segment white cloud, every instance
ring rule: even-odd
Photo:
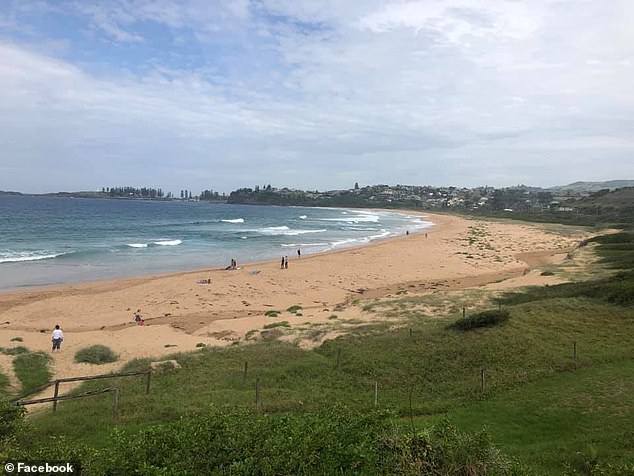
[[[181,187],[210,187],[226,189],[263,181],[318,189],[345,185],[355,173],[361,182],[389,182],[474,184],[542,183],[546,175],[536,167],[538,157],[554,158],[547,169],[555,177],[564,177],[574,163],[582,163],[588,179],[598,175],[632,176],[634,98],[630,91],[634,76],[633,6],[624,1],[607,7],[590,1],[572,3],[452,0],[444,2],[402,1],[334,1],[325,3],[279,0],[220,2],[154,0],[64,3],[65,14],[88,20],[96,37],[84,37],[98,53],[104,39],[120,44],[103,68],[99,59],[75,61],[72,54],[83,46],[63,38],[65,48],[57,52],[45,44],[13,40],[0,44],[0,144],[6,152],[0,165],[28,170],[20,187],[18,174],[1,174],[0,187],[27,189],[43,167],[52,171],[39,177],[39,188],[82,188],[81,178],[95,186],[137,181],[146,176],[149,185]],[[148,23],[166,28],[178,50],[158,51],[134,68],[116,59],[131,48],[152,48],[159,40]],[[71,168],[73,182],[63,178]]]

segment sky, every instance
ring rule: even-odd
[[[101,189],[110,186],[154,186],[168,191],[213,189],[222,192],[258,185],[322,190],[375,184],[445,185],[464,186],[559,185],[581,180],[634,179],[634,3],[630,0],[512,0],[322,0],[0,0],[0,189],[34,193]]]

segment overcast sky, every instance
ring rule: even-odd
[[[548,186],[580,180],[634,179],[634,0],[515,1],[471,0],[380,1],[376,0],[50,0],[0,0],[0,189],[33,192],[98,189],[115,185],[156,186],[168,191],[213,189],[227,192],[237,187],[268,184],[319,190],[380,183],[472,186],[525,184]]]

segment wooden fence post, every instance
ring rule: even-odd
[[[119,401],[119,390],[118,388],[114,388],[113,412],[112,416],[114,420],[115,419],[117,418],[118,409]]]
[[[463,320],[466,316],[466,307],[464,306],[463,305],[462,314]]]
[[[147,396],[150,392],[151,378],[151,375],[152,373],[150,369],[147,374],[146,383],[146,390],[145,392]]]
[[[260,377],[256,378],[256,387],[255,391],[256,395],[256,407],[258,407],[259,408],[261,403],[260,400]]]
[[[573,343],[573,360],[577,361],[577,344],[575,340]]]
[[[409,330],[409,335],[411,339],[413,336],[413,331],[411,327]]]
[[[59,390],[59,380],[56,380],[55,382],[54,395],[53,407],[53,411],[54,413],[57,409],[57,407],[58,401],[57,401]]]
[[[245,361],[244,365],[243,378],[245,381],[247,377],[248,365],[248,361]]]
[[[374,406],[378,406],[378,381],[375,381],[374,396]]]
[[[484,393],[485,391],[485,368],[481,369],[481,392]]]

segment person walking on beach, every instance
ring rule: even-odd
[[[281,261],[281,268],[279,269],[284,269],[285,267],[285,260],[284,256],[282,256]]]
[[[52,333],[52,352],[55,352],[56,348],[59,352],[61,349],[61,344],[63,340],[63,333],[58,323]]]
[[[299,258],[301,258],[301,250],[299,249],[298,248],[297,253]]]
[[[288,269],[288,256],[285,256],[284,263],[285,270],[286,269]]]

